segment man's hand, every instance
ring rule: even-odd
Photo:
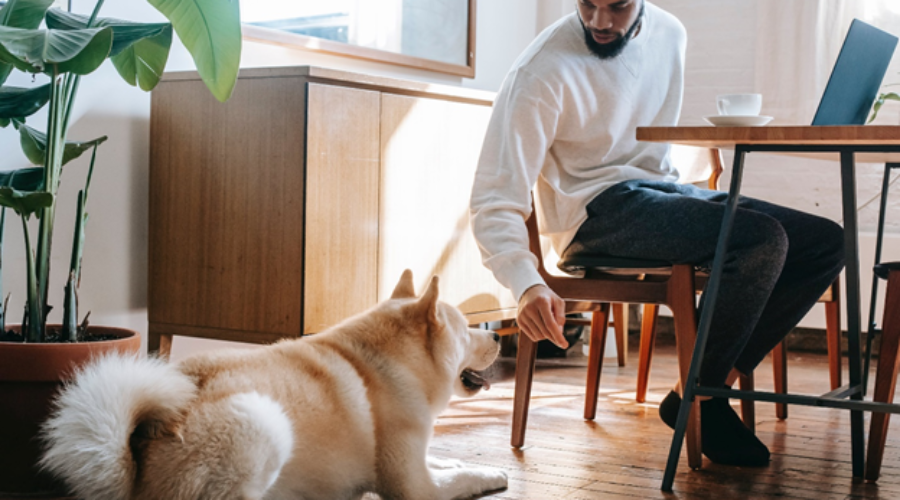
[[[522,333],[535,342],[547,339],[562,349],[569,347],[563,333],[565,318],[565,302],[547,286],[542,284],[533,286],[525,291],[518,303],[517,323]]]

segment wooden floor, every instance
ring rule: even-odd
[[[583,420],[585,357],[571,354],[566,359],[538,360],[525,445],[520,451],[509,446],[512,407],[514,359],[501,359],[492,375],[493,387],[472,399],[455,399],[437,424],[431,450],[431,455],[502,468],[510,476],[509,489],[489,498],[522,500],[527,499],[707,498],[718,499],[789,498],[819,500],[842,499],[900,499],[900,426],[889,437],[881,478],[877,484],[854,483],[851,472],[848,411],[792,406],[787,421],[775,419],[773,404],[757,403],[757,435],[772,451],[772,462],[767,468],[742,468],[719,466],[704,459],[703,470],[690,471],[683,456],[671,495],[659,491],[672,433],[658,418],[657,404],[674,383],[677,374],[674,347],[658,347],[654,356],[647,404],[636,404],[634,398],[636,358],[632,357],[626,367],[620,368],[608,357],[603,369],[597,419],[592,422]],[[824,356],[802,353],[789,356],[789,390],[817,395],[828,391],[827,361]],[[771,390],[771,365],[765,361],[756,377],[758,390]]]

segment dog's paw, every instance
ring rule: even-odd
[[[481,476],[482,480],[483,492],[495,491],[496,490],[506,489],[508,485],[508,478],[506,472],[500,469],[486,467],[477,469]]]
[[[464,467],[463,462],[453,459],[441,459],[429,456],[427,458],[427,464],[430,469],[439,470],[457,469]]]

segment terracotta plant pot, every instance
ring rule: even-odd
[[[119,337],[114,340],[78,343],[51,343],[31,344],[8,342],[0,342],[0,498],[37,495],[60,496],[64,491],[60,484],[51,477],[38,471],[35,465],[42,454],[42,444],[38,438],[39,427],[49,415],[52,400],[62,386],[75,370],[96,356],[111,352],[136,353],[140,351],[140,337],[137,332],[118,328],[90,326],[89,331],[95,335]]]

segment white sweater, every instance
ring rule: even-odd
[[[602,61],[587,49],[579,16],[575,12],[544,30],[516,61],[497,95],[475,177],[470,206],[474,234],[481,250],[484,264],[493,272],[498,281],[512,291],[517,300],[530,287],[544,282],[537,271],[537,261],[529,249],[527,232],[524,221],[531,213],[531,192],[535,184],[539,226],[543,234],[550,237],[555,250],[561,255],[587,217],[585,206],[607,187],[628,179],[651,179],[677,181],[679,173],[668,163],[668,145],[636,142],[636,126],[671,126],[677,123],[681,105],[686,31],[674,16],[647,2],[643,26],[618,57]]]

